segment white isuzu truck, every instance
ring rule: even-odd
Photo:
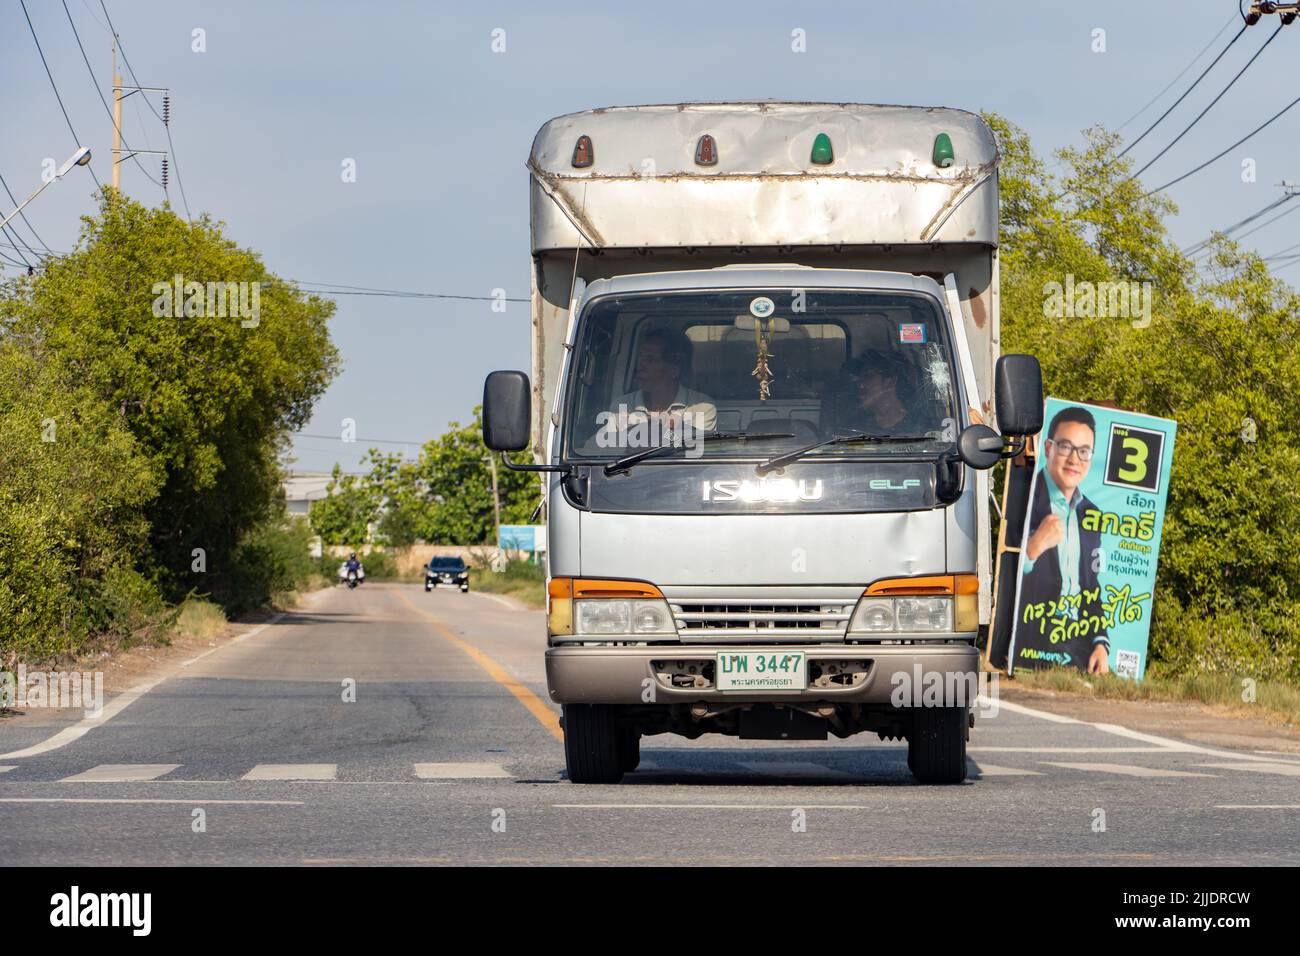
[[[530,154],[533,372],[494,371],[484,387],[484,441],[511,466],[541,473],[549,536],[546,668],[550,697],[562,705],[568,777],[576,783],[612,783],[638,765],[642,735],[719,733],[764,740],[818,740],[866,732],[908,741],[908,765],[921,782],[963,781],[981,629],[990,624],[991,582],[989,469],[1041,427],[1043,386],[1032,356],[998,356],[998,153],[990,128],[975,114],[943,108],[761,102],[684,104],[601,109],[553,118],[537,134]],[[532,447],[534,464],[513,464],[505,453]]]

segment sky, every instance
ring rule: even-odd
[[[785,100],[914,104],[997,111],[1026,130],[1040,155],[1082,141],[1081,130],[1099,123],[1134,138],[1178,97],[1239,29],[1236,0],[1091,0],[1086,4],[992,0],[918,5],[915,0],[605,4],[353,2],[103,0],[140,84],[171,89],[171,201],[183,213],[177,171],[191,212],[209,211],[240,245],[259,251],[271,272],[300,281],[488,297],[499,287],[512,299],[529,296],[527,153],[536,130],[552,116],[602,106],[706,100]],[[370,445],[414,457],[421,443],[472,417],[487,371],[529,367],[528,305],[517,301],[496,313],[488,302],[341,295],[330,327],[344,366],[293,445],[294,470],[354,469]],[[44,159],[62,163],[75,146],[17,0],[0,3],[0,173],[19,200],[39,184]],[[1187,247],[1282,196],[1279,180],[1300,180],[1300,105],[1260,134],[1168,192],[1181,209],[1170,225],[1175,240]],[[105,183],[110,176],[112,125],[92,83],[111,101],[111,36],[98,0],[27,0],[25,3],[72,125]],[[1142,177],[1152,188],[1182,174],[1237,140],[1292,101],[1300,34],[1300,22],[1284,30],[1221,101]],[[1163,149],[1229,81],[1278,26],[1275,15],[1248,30],[1189,98],[1132,151],[1141,164]],[[27,207],[29,223],[53,251],[68,251],[93,203],[90,175],[76,169]],[[135,148],[165,148],[165,131],[137,94],[124,105],[123,134]],[[1244,244],[1268,255],[1300,241],[1299,215],[1255,231]],[[139,201],[157,205],[164,195],[134,164],[126,164],[121,187]],[[356,443],[341,442],[342,420],[356,421]],[[159,156],[141,156],[144,169],[158,179]],[[71,15],[95,76],[84,62],[67,15]],[[806,53],[791,49],[794,30],[804,31]],[[1243,182],[1244,161],[1254,160],[1255,182]],[[355,161],[355,182],[342,181],[346,160]],[[15,227],[27,242],[41,248],[20,220]],[[195,51],[194,30],[202,30],[206,50]],[[1278,272],[1297,284],[1300,268]]]

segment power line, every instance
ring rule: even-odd
[[[171,136],[169,118],[158,113],[145,92],[140,93],[152,112],[162,122],[167,136],[169,152],[176,175],[177,183],[181,193],[187,219],[192,222],[192,217],[183,183],[180,166]],[[130,63],[119,35],[113,25],[104,0],[100,0],[100,5],[110,29],[117,43],[118,50],[122,55],[124,64],[136,87],[142,86]]]
[[[303,291],[330,296],[337,295],[350,295],[405,298],[483,301],[530,302],[528,298],[500,298],[493,296],[481,296],[411,291],[337,284],[307,280],[291,280]],[[309,288],[316,286],[326,288]]]
[[[1221,230],[1218,230],[1205,239],[1181,251],[1183,255],[1190,255],[1199,251],[1211,243],[1216,235],[1228,236],[1238,229],[1256,220],[1281,205],[1285,204],[1295,197],[1295,193],[1287,193],[1251,215]]]
[[[118,125],[115,117],[101,91],[74,22],[69,11],[66,0],[61,1],[73,33],[96,92],[104,109],[120,138],[123,145],[129,153],[131,149]],[[132,155],[131,157],[141,172],[152,182],[161,188],[161,184],[158,180],[154,179],[141,163],[138,156]],[[115,156],[114,162],[120,162],[119,157]]]
[[[314,282],[310,280],[296,280],[296,278],[283,278],[282,282],[287,282],[298,287],[298,291],[320,295],[374,295],[378,297],[410,299],[450,299],[465,302],[532,302],[532,299],[516,298],[498,298],[493,295],[462,295],[454,293],[425,293],[400,289],[385,289],[375,286],[340,285],[335,282]],[[58,252],[49,249],[49,255],[41,258],[63,259],[73,252]],[[0,246],[6,246],[18,250],[18,246],[7,243],[0,242]],[[330,289],[316,289],[310,286],[335,286]]]
[[[1290,207],[1272,218],[1258,225],[1237,237],[1237,241],[1240,241],[1248,236],[1297,211],[1300,210],[1300,204]],[[1294,196],[1298,194],[1290,194]]]
[[[1144,194],[1145,197],[1163,191],[1202,170],[1247,141],[1277,120],[1300,102],[1300,97],[1296,97],[1284,108],[1246,135],[1203,163],[1184,174]]]
[[[400,440],[389,440],[368,438],[364,439],[358,438],[354,442],[359,445],[366,444],[378,444],[406,446],[410,445],[421,447],[432,439],[427,438],[419,441],[411,440],[406,441]],[[319,439],[338,442],[343,440],[337,435],[322,435],[298,432],[293,434],[294,438],[304,438]]]
[[[29,220],[27,219],[25,211],[20,211],[19,216],[36,239],[47,251],[51,251],[49,247],[31,225]],[[16,207],[18,202],[0,173],[0,184]],[[12,228],[11,222],[10,228]]]
[[[25,5],[25,0],[20,0],[20,5],[23,9],[24,15],[53,90],[69,129],[74,138],[76,147],[81,148],[82,142],[72,124],[45,57],[35,30]],[[102,185],[99,181],[94,169],[88,166],[87,168],[96,184],[97,188],[102,189]]]
[[[1284,29],[1280,24],[1259,49],[1214,99],[1161,151],[1133,174],[1128,178],[1133,179],[1138,177],[1162,157],[1175,145],[1210,111],[1245,73],[1268,46]]]
[[[1121,158],[1140,142],[1174,110],[1183,102],[1186,98],[1232,47],[1247,29],[1247,25],[1243,25],[1241,29],[1229,42],[1204,71],[1200,74],[1187,90],[1139,136],[1128,145],[1115,159]],[[1223,30],[1221,29],[1215,40],[1222,34]],[[1197,55],[1198,60],[1204,53],[1204,49],[1202,53]],[[1140,110],[1138,115],[1148,107],[1144,107]],[[1157,100],[1164,91],[1156,97]],[[1183,74],[1187,71],[1185,67]],[[1211,44],[1215,41],[1211,40]]]

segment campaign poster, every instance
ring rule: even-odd
[[[1064,666],[1140,680],[1144,677],[1159,550],[1176,430],[1176,422],[1136,413],[1048,397],[1022,543],[1014,623],[1008,659],[1008,671]]]

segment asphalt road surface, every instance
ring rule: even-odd
[[[1003,702],[995,716],[980,715],[971,739],[971,780],[957,787],[920,786],[907,773],[905,746],[866,735],[820,743],[645,737],[642,766],[617,786],[573,786],[565,777],[557,708],[548,702],[543,669],[544,617],[489,595],[374,583],[315,594],[301,610],[198,658],[123,707],[118,699],[95,724],[0,733],[0,830],[0,860],[7,864],[528,864],[532,863],[769,864],[849,863],[1183,865],[1300,863],[1300,759],[1219,749],[1056,716]],[[356,701],[343,700],[352,681]]]

